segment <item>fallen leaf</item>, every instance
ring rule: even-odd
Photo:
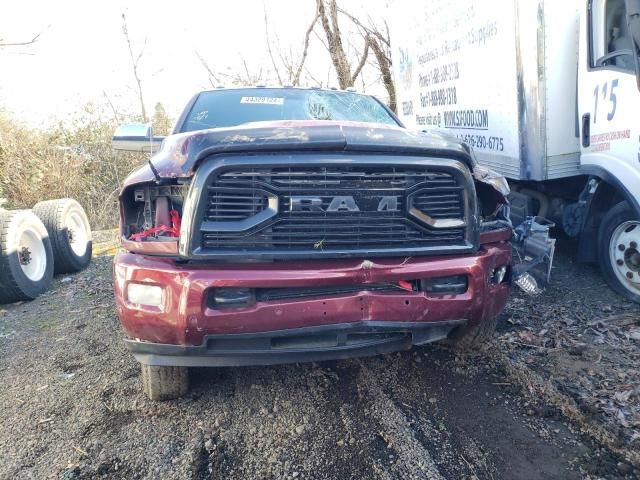
[[[629,399],[633,392],[633,390],[630,390],[622,392],[619,391],[614,394],[614,399],[620,402],[626,403]]]
[[[640,329],[636,329],[631,331],[628,333],[629,338],[634,339],[632,340],[640,341]]]

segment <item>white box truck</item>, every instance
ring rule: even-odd
[[[514,225],[531,214],[550,218],[570,236],[579,238],[578,260],[599,261],[604,277],[610,286],[629,299],[640,303],[640,72],[638,59],[640,40],[640,0],[398,0],[390,6],[390,23],[399,116],[408,128],[437,129],[462,139],[472,147],[478,162],[508,177],[511,188],[512,217]]]

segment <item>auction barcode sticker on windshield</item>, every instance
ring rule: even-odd
[[[242,96],[240,103],[253,104],[284,105],[284,97],[268,97],[246,96]]]

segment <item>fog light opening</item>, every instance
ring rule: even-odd
[[[210,308],[221,309],[221,308],[246,307],[252,305],[256,302],[255,290],[250,288],[237,288],[223,287],[210,290],[208,297],[208,304]]]
[[[160,307],[163,305],[163,288],[159,286],[135,283],[129,283],[127,287],[127,298],[130,303],[143,306]]]
[[[439,295],[453,295],[462,294],[466,292],[468,288],[468,277],[465,275],[456,275],[458,276],[439,277],[420,280],[420,290],[430,294]]]

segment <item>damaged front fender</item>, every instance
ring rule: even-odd
[[[473,176],[475,180],[490,186],[503,196],[505,198],[510,194],[510,189],[506,178],[502,175],[482,165],[476,165],[473,169]]]
[[[500,174],[490,169],[480,165],[476,165],[473,172],[473,177],[479,184],[484,185],[485,195],[488,189],[494,193],[493,200],[498,199],[494,211],[489,215],[483,215],[480,232],[503,228],[511,228],[513,232],[512,243],[514,255],[513,282],[525,292],[531,294],[536,294],[541,292],[549,282],[555,248],[555,239],[550,237],[550,229],[556,225],[542,217],[529,217],[514,228],[510,219],[510,209],[507,197],[511,191],[506,178]],[[478,188],[478,193],[483,196],[482,188]]]

